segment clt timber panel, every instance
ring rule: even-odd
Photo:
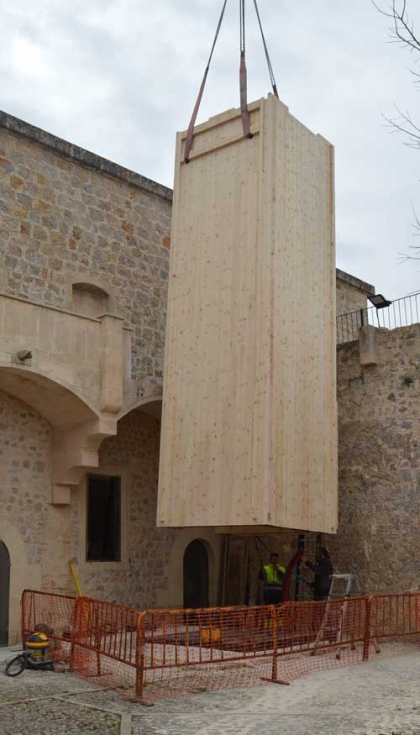
[[[335,257],[333,148],[324,138],[309,131],[273,96],[249,105],[252,139],[243,138],[240,112],[232,109],[197,127],[189,164],[182,162],[186,133],[178,134],[177,147],[165,367],[160,472],[157,522],[159,526],[272,526],[332,533],[337,529],[337,461],[335,367]]]

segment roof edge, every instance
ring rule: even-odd
[[[352,287],[365,293],[371,295],[375,295],[375,287],[372,285],[348,273],[337,268],[336,271],[336,278],[346,283]]]
[[[146,191],[172,202],[172,190],[167,187],[108,160],[41,129],[0,110],[0,127],[31,140],[43,146],[68,159],[74,160],[86,167],[97,170],[101,173],[120,180],[135,187]]]

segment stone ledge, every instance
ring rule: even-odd
[[[0,291],[0,299],[4,298],[10,300],[17,301],[33,306],[58,312],[89,321],[100,323],[102,317],[95,317],[57,306],[54,304],[34,300],[21,296],[12,295],[6,292]],[[116,315],[112,314],[110,315],[123,322],[123,317]],[[104,314],[104,316],[109,314]]]
[[[71,143],[0,110],[0,127],[32,140],[41,145],[54,151],[60,155],[76,161],[86,167],[96,169],[101,173],[123,181],[123,182],[156,195],[171,202],[172,198],[172,190],[145,177]]]

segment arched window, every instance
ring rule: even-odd
[[[195,539],[189,543],[184,553],[183,566],[184,588],[184,608],[201,608],[208,607],[209,603],[209,568],[208,553],[205,545],[202,541]]]
[[[106,291],[99,287],[89,283],[83,282],[72,284],[72,310],[84,315],[89,316],[96,317],[110,311],[110,296]]]

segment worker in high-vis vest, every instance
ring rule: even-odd
[[[284,576],[286,571],[285,567],[279,564],[279,557],[277,553],[271,553],[269,563],[264,566],[262,571],[263,591],[263,599],[265,605],[276,604],[281,603],[283,598],[283,584]]]

